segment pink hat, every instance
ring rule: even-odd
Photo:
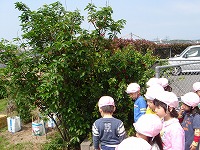
[[[135,130],[139,133],[149,137],[154,137],[159,134],[162,129],[162,127],[163,125],[161,120],[157,115],[153,114],[145,114],[141,116],[136,123],[133,124],[135,128]]]
[[[114,99],[112,97],[108,96],[102,96],[99,100],[98,105],[100,109],[101,107],[110,105],[115,106],[114,101]]]
[[[163,88],[169,85],[168,80],[167,78],[159,78],[159,82]]]
[[[194,92],[190,92],[188,93],[184,94],[186,95],[181,96],[181,101],[187,105],[193,107],[199,106],[198,105],[200,102],[199,96],[195,93]]]
[[[144,95],[146,99],[150,100],[154,100],[156,98],[156,94],[159,92],[165,91],[164,90],[164,89],[161,85],[157,84],[155,84],[153,85],[148,88],[147,89],[146,94]]]
[[[157,78],[151,78],[147,81],[146,85],[150,87],[151,86],[155,84],[160,84],[159,79]]]
[[[141,89],[140,88],[139,84],[135,83],[130,83],[127,88],[126,91],[128,94],[137,92]]]
[[[141,138],[133,137],[129,137],[125,139],[117,146],[119,147],[116,147],[116,150],[134,150],[132,149],[137,150],[151,150],[151,145],[145,140]]]
[[[156,99],[166,104],[171,107],[175,108],[178,107],[179,103],[178,99],[176,95],[177,94],[172,93],[174,92],[162,91],[164,92],[160,92],[156,95]]]
[[[200,90],[200,82],[195,82],[193,85],[193,89],[195,92],[199,90]]]

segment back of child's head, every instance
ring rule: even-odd
[[[99,108],[100,109],[105,113],[113,113],[115,108],[115,106],[114,99],[112,97],[108,96],[102,96],[99,100],[98,104]]]
[[[161,120],[157,115],[153,114],[145,114],[141,116],[136,123],[133,124],[135,128],[135,130],[139,133],[144,135],[148,137],[154,137],[159,134],[162,129],[162,127],[163,125]]]
[[[154,100],[154,104],[155,106],[159,106],[164,107],[162,108],[166,111],[165,112],[169,111],[170,112],[170,116],[173,117],[177,118],[178,116],[178,112],[177,114],[176,108],[178,107],[179,103],[177,96],[172,92],[164,91],[162,92],[161,92],[156,95],[156,99]],[[171,112],[168,106],[169,106],[172,108]]]
[[[163,125],[161,119],[155,114],[145,114],[141,116],[136,123],[133,124],[137,133],[144,135],[147,137],[147,141],[152,145],[155,143],[157,144],[160,149],[161,150],[163,149],[163,145],[160,135],[161,130],[162,130]]]
[[[119,146],[115,149],[118,150],[151,150],[151,145],[145,140],[141,138],[133,137],[129,137],[125,139],[118,145]]]

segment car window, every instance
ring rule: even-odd
[[[194,47],[196,48],[192,48],[186,53],[187,55],[187,57],[200,57],[200,48],[198,47]]]

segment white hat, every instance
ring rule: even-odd
[[[137,92],[141,89],[140,88],[139,84],[135,83],[130,83],[127,88],[126,91],[128,94]]]
[[[162,91],[164,92],[160,92],[156,95],[156,99],[166,104],[171,107],[175,108],[178,107],[179,103],[178,99],[176,95],[177,94],[172,93],[174,92]]]
[[[151,145],[145,140],[141,138],[133,137],[129,137],[125,139],[117,146],[119,147],[116,147],[116,150],[151,150]]]
[[[151,78],[147,81],[146,85],[149,87],[155,84],[160,84],[159,79],[157,78]]]
[[[193,89],[195,92],[199,90],[200,90],[200,82],[195,82],[193,85]]]
[[[115,106],[114,101],[114,99],[112,97],[108,96],[102,96],[99,100],[98,105],[100,109],[101,107],[110,105]]]
[[[159,92],[165,91],[164,90],[164,89],[161,85],[157,84],[155,84],[153,85],[148,88],[147,89],[147,90],[144,96],[145,96],[146,99],[150,100],[154,100],[156,98],[156,94]]]
[[[167,78],[159,78],[159,82],[163,88],[169,85],[168,80]]]
[[[199,106],[197,105],[200,103],[200,99],[198,95],[197,94],[193,92],[189,92],[189,93],[184,94],[186,95],[181,96],[181,101],[187,105],[193,107]]]
[[[135,130],[139,133],[149,137],[154,137],[159,134],[162,129],[163,125],[161,120],[157,115],[153,114],[145,114],[141,116],[136,123],[133,124],[135,128]]]

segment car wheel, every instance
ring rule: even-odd
[[[172,71],[172,75],[176,75],[176,76],[181,74],[182,70],[180,66],[176,66],[178,67],[174,67]]]

